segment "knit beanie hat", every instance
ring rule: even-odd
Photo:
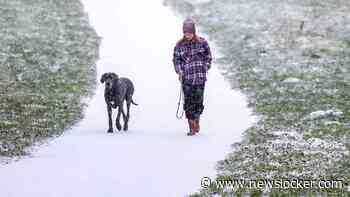
[[[195,22],[190,18],[186,18],[188,19],[184,20],[183,25],[183,33],[191,33],[195,34],[196,31],[195,26]]]

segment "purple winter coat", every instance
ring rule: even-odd
[[[206,72],[210,69],[211,65],[212,58],[211,53],[209,46],[207,42],[204,38],[198,37],[199,42],[189,41],[185,40],[177,43],[174,49],[173,57],[173,61],[176,73],[181,74],[181,75],[185,81],[189,81],[193,84],[204,84],[206,81]]]

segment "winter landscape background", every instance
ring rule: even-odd
[[[200,179],[206,175],[217,180],[236,179],[260,179],[341,180],[345,185],[350,183],[350,74],[350,2],[345,0],[287,0],[283,1],[271,0],[262,1],[254,0],[160,0],[148,2],[133,0],[124,1],[64,0],[0,0],[1,29],[0,78],[0,186],[0,196],[107,196],[237,196],[241,195],[256,196],[348,196],[350,191],[347,187],[329,189],[299,190],[228,188],[218,188],[213,184],[207,190],[200,187]],[[208,78],[206,93],[206,106],[201,134],[195,138],[185,136],[186,129],[185,124],[174,119],[179,87],[171,63],[172,47],[180,37],[182,20],[189,15],[197,22],[199,34],[204,36],[213,47],[214,65]],[[100,75],[108,70],[132,78],[136,85],[135,100],[141,103],[140,107],[132,109],[131,132],[123,134],[106,135],[106,112],[103,96],[103,86],[97,83]],[[157,79],[155,72],[163,73]],[[249,110],[253,111],[255,122]]]

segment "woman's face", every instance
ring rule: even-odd
[[[186,32],[185,31],[184,36],[187,40],[191,40],[194,36],[194,35],[195,34]]]

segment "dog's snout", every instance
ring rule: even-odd
[[[106,80],[106,85],[108,88],[112,88],[112,83],[109,79],[107,82]]]

